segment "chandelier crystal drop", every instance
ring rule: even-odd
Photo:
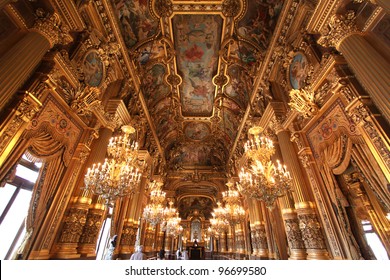
[[[239,178],[240,182],[237,185],[241,193],[257,200],[264,201],[267,207],[271,209],[274,205],[276,199],[283,196],[291,189],[292,181],[290,174],[287,170],[286,166],[281,164],[279,160],[277,160],[277,166],[270,160],[275,151],[272,141],[265,137],[260,137],[262,129],[258,127],[255,127],[250,129],[249,133],[253,135],[253,138],[249,140],[245,147],[245,154],[248,160],[247,165],[242,168],[239,174]]]
[[[103,164],[100,163],[94,164],[88,170],[84,178],[85,186],[85,190],[90,190],[93,194],[98,195],[105,199],[106,205],[112,206],[119,197],[127,196],[136,192],[138,188],[141,178],[141,166],[138,161],[138,143],[131,140],[130,134],[135,131],[133,127],[129,126],[123,126],[122,129],[125,135],[111,138],[107,150],[108,157],[105,160]]]

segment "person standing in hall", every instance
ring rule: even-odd
[[[161,249],[158,254],[158,259],[160,260],[164,260],[165,258],[165,250],[163,249]]]
[[[147,259],[146,255],[143,251],[143,245],[139,245],[141,246],[137,246],[136,252],[131,255],[130,260],[145,260]]]
[[[109,247],[104,259],[107,260],[112,260],[113,254],[116,246],[117,240],[117,235],[114,235],[110,242]]]

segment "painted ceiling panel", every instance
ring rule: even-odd
[[[220,15],[211,15],[178,14],[173,17],[172,22],[175,45],[177,53],[176,59],[177,61],[177,73],[181,76],[183,81],[180,88],[183,116],[212,116],[215,89],[212,80],[217,71],[219,57],[218,53],[220,48],[221,33],[223,21]]]
[[[158,32],[159,28],[159,22],[155,18],[154,19],[149,11],[148,4],[149,0],[133,0],[129,1],[123,0],[112,0],[113,5],[117,14],[118,20],[119,20],[123,38],[127,47],[130,48],[134,47],[136,44],[154,35]]]
[[[163,157],[170,170],[194,169],[200,166],[214,170],[224,170],[229,159],[229,152],[239,137],[238,133],[253,93],[256,75],[270,43],[283,2],[282,0],[219,0],[201,1],[167,0],[111,0],[118,19],[118,24],[130,57],[139,76],[141,90],[139,94],[148,113],[150,125],[163,151]]]

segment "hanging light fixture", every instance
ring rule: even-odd
[[[164,220],[161,226],[161,230],[167,232],[165,233],[172,236],[176,236],[180,234],[183,230],[182,226],[180,226],[181,220],[178,213],[176,208],[173,207],[173,201],[169,201],[169,207],[165,208],[163,213],[164,217]]]
[[[264,130],[260,127],[255,126],[249,130],[249,134],[252,136],[245,145],[245,154],[248,160],[247,165],[242,168],[239,174],[240,183],[238,185],[240,192],[252,198],[259,200],[264,201],[268,208],[272,208],[276,199],[279,197],[284,196],[291,187],[292,181],[290,174],[287,170],[285,165],[283,166],[278,159],[276,167],[271,160],[271,156],[276,152],[272,141],[268,138],[260,135]]]
[[[210,223],[211,225],[210,230],[210,234],[213,235],[218,236],[220,235],[228,229],[229,224],[227,220],[225,218],[225,209],[221,206],[221,202],[217,202],[217,208],[215,208],[212,214],[213,218],[210,219]]]
[[[103,163],[94,164],[90,169],[89,167],[84,179],[85,185],[85,189],[90,191],[94,194],[99,195],[104,198],[107,205],[112,207],[115,202],[119,197],[123,197],[135,193],[139,185],[141,177],[140,165],[138,161],[138,143],[132,140],[130,136],[136,130],[131,126],[123,126],[122,130],[124,134],[118,137],[111,138],[107,148],[107,152],[108,156]]]
[[[162,223],[164,219],[164,208],[163,204],[165,200],[166,192],[162,191],[162,187],[163,183],[161,182],[154,181],[149,184],[149,188],[151,189],[150,196],[150,201],[144,209],[143,214],[143,218],[148,222],[154,227],[158,224]]]
[[[226,185],[228,186],[228,190],[222,193],[223,197],[223,201],[225,202],[225,205],[223,209],[222,215],[228,223],[232,226],[233,226],[242,222],[245,220],[245,211],[241,205],[240,196],[239,198],[239,193],[237,190],[233,189],[233,183],[229,182]]]

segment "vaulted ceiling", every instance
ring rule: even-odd
[[[129,54],[136,66],[141,80],[141,94],[151,119],[157,138],[164,151],[165,158],[171,167],[193,166],[212,167],[220,168],[226,164],[230,150],[237,137],[237,133],[253,89],[253,73],[260,63],[264,52],[268,46],[283,4],[282,0],[268,1],[264,0],[252,1],[157,1],[136,0],[131,1],[113,0],[121,32]]]
[[[189,176],[195,176],[198,169],[206,170],[225,171],[241,129],[242,123],[254,91],[254,81],[256,72],[261,64],[269,45],[283,5],[283,0],[258,0],[254,1],[240,0],[211,1],[129,0],[112,0],[122,37],[139,76],[140,84],[139,96],[149,118],[149,124],[157,141],[163,152],[162,156],[167,168],[172,171],[191,170],[196,173],[181,176],[181,180],[188,183]],[[211,198],[215,190],[209,187],[205,194]],[[179,183],[174,191],[178,192],[184,188]],[[190,200],[180,204],[181,206],[194,202]],[[192,185],[184,189],[190,190]]]

